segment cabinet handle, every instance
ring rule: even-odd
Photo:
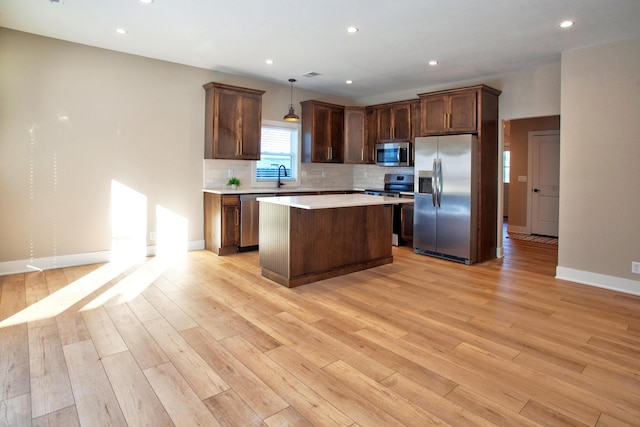
[[[446,129],[447,129],[447,113],[444,113],[443,118],[443,128]]]
[[[332,147],[327,147],[327,158],[328,160],[332,160],[333,159],[332,154]]]
[[[448,121],[447,128],[450,129],[451,127],[451,113],[449,113],[448,116]]]
[[[240,153],[239,146],[240,145],[240,141],[238,140],[236,140],[236,153],[235,153],[237,157]]]
[[[239,150],[238,154],[241,155],[242,155],[243,151],[243,140],[240,140],[239,143]]]
[[[365,161],[364,160],[364,148],[362,148],[361,151],[361,162]]]
[[[235,225],[238,226],[239,224],[239,210],[237,207],[235,210]]]

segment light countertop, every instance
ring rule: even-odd
[[[388,197],[360,194],[332,194],[328,195],[287,196],[265,197],[259,197],[256,199],[260,202],[278,204],[303,209],[324,209],[348,207],[360,206],[379,205],[409,203],[413,203],[414,199],[404,198]]]
[[[227,186],[212,188],[203,188],[202,191],[205,192],[217,194],[231,195],[254,194],[268,194],[291,193],[323,192],[350,191],[364,191],[364,189],[344,188],[315,188],[293,187],[269,188],[252,188],[240,187],[234,190]]]

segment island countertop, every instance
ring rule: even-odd
[[[328,195],[287,196],[267,197],[258,197],[257,201],[310,210],[317,209],[325,209],[349,207],[362,206],[385,205],[408,203],[413,203],[414,199],[358,194],[332,194]]]

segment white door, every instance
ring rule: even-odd
[[[531,172],[531,195],[530,199],[531,213],[531,233],[535,234],[558,237],[559,207],[559,176],[560,154],[560,138],[559,131],[529,132],[529,144]]]

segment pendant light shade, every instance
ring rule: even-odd
[[[295,113],[294,108],[292,100],[293,83],[297,81],[294,79],[289,79],[290,84],[291,88],[290,92],[291,96],[290,101],[288,114],[284,116],[283,120],[289,122],[296,122],[300,120],[299,115],[298,117]]]

